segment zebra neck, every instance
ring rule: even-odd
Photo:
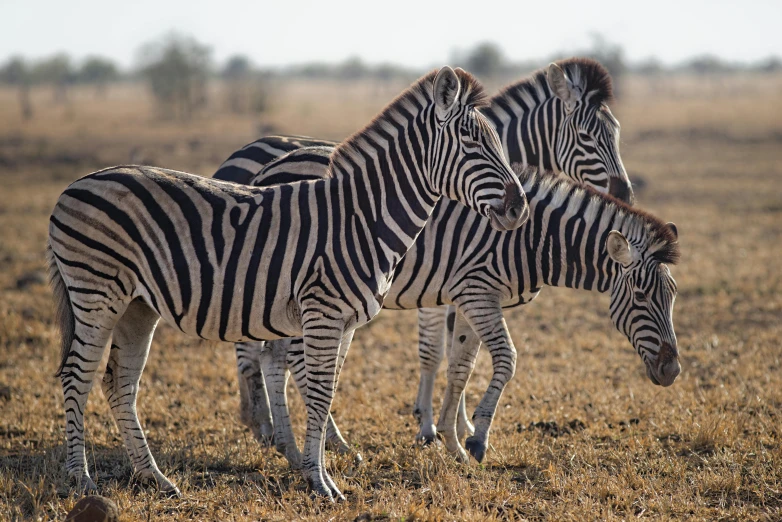
[[[507,159],[511,164],[520,163],[526,166],[536,166],[541,169],[561,173],[561,167],[556,156],[558,134],[558,130],[565,116],[563,104],[546,88],[541,87],[534,92],[524,89],[511,87],[493,97],[489,107],[481,110],[495,126],[502,143]]]
[[[362,227],[366,233],[367,240],[374,242],[377,267],[385,273],[391,272],[413,244],[429,218],[439,197],[429,186],[424,170],[429,164],[428,154],[419,144],[411,142],[405,138],[410,135],[426,136],[427,130],[423,124],[417,129],[400,128],[398,133],[367,133],[347,151],[333,154],[330,170],[346,201],[346,211],[354,216],[356,227]],[[431,143],[431,137],[426,142]]]
[[[538,287],[542,284],[601,292],[609,291],[620,267],[608,256],[606,245],[608,234],[612,229],[621,229],[623,220],[616,215],[616,209],[613,205],[601,203],[594,198],[584,197],[587,193],[574,184],[563,198],[564,192],[547,190],[538,183],[529,185],[525,182],[524,186],[530,206],[531,219],[524,227],[531,227],[525,234],[531,241],[529,252],[534,252],[534,268],[529,262],[531,287]]]

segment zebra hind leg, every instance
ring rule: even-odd
[[[261,363],[261,355],[265,350],[265,342],[235,343],[240,395],[240,421],[251,430],[254,437],[263,448],[272,447],[274,441],[274,433],[273,418],[270,406],[266,382]]]
[[[419,430],[415,438],[416,442],[426,445],[436,441],[437,431],[433,416],[433,392],[436,375],[443,358],[445,348],[444,337],[447,343],[447,336],[452,330],[456,312],[454,307],[449,307],[446,315],[443,307],[438,308],[423,308],[418,310],[420,380],[413,414],[419,425]],[[446,322],[450,327],[450,331],[446,332]]]
[[[178,497],[182,495],[177,487],[160,471],[149,448],[138,418],[136,405],[140,379],[147,360],[153,334],[160,317],[153,309],[139,300],[134,300],[129,306],[115,328],[109,359],[102,383],[104,393],[109,403],[111,411],[122,437],[136,477],[143,483],[154,482],[162,493]]]
[[[111,336],[111,331],[99,327],[93,328],[76,320],[70,349],[59,374],[63,390],[66,425],[67,455],[66,460],[66,471],[71,480],[75,482],[77,491],[87,493],[96,492],[97,488],[88,471],[85,448],[84,414],[88,397],[93,385],[95,377],[107,344]]]
[[[351,455],[356,464],[360,464],[363,460],[360,454],[352,449],[343,437],[331,413],[329,413],[326,429],[326,449],[330,450],[342,455]],[[353,338],[354,330],[343,337],[340,346],[335,382],[338,382],[339,377],[349,348]]]
[[[287,367],[286,357],[292,352],[299,354],[296,359],[300,364],[299,370],[303,373],[304,366],[303,347],[301,338],[295,339],[284,339],[268,342],[265,349],[261,355],[261,363],[264,377],[269,394],[269,401],[274,421],[274,444],[277,451],[285,457],[292,469],[301,469],[302,456],[297,446],[291,424],[287,400],[287,383],[290,373]]]

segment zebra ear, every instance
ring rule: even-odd
[[[632,260],[632,256],[629,243],[626,238],[618,230],[614,230],[609,233],[607,240],[607,249],[610,258],[623,266],[628,266]]]
[[[668,227],[672,232],[675,238],[675,240],[678,240],[678,231],[676,226],[673,222],[669,222],[666,224]]]
[[[444,66],[438,73],[434,81],[433,91],[436,107],[436,115],[439,121],[446,120],[456,103],[460,92],[460,85],[458,77],[452,68],[448,66]]]
[[[571,113],[581,95],[580,90],[573,84],[562,68],[555,63],[551,63],[548,68],[547,77],[547,81],[549,86],[555,95],[564,102],[566,111]]]

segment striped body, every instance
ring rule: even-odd
[[[316,180],[263,188],[249,187],[151,167],[118,167],[91,174],[73,183],[60,197],[50,219],[49,240],[50,264],[63,334],[63,355],[60,373],[65,395],[69,474],[86,487],[94,487],[86,469],[83,430],[83,408],[106,343],[112,338],[108,369],[103,384],[136,472],[170,491],[178,491],[159,471],[149,451],[135,412],[135,397],[154,329],[160,317],[188,334],[211,340],[256,341],[303,335],[308,419],[303,471],[315,493],[331,498],[341,495],[324,468],[323,435],[339,373],[355,329],[379,312],[397,265],[424,226],[441,194],[453,197],[486,216],[496,228],[516,228],[527,218],[526,202],[518,180],[505,161],[495,132],[476,108],[485,103],[482,88],[467,72],[446,68],[421,78],[367,127],[331,152],[325,176]]]

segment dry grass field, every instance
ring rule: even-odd
[[[303,480],[272,450],[262,450],[238,420],[238,390],[232,346],[185,338],[166,325],[159,326],[138,399],[141,418],[159,466],[183,491],[183,499],[167,499],[135,483],[118,433],[99,387],[93,389],[86,416],[88,463],[102,494],[116,500],[125,520],[473,520],[477,519],[576,520],[782,520],[782,84],[780,76],[726,79],[629,79],[614,112],[622,124],[622,154],[641,206],[678,225],[683,261],[672,270],[680,288],[674,317],[684,371],[673,386],[664,390],[649,383],[638,355],[608,320],[608,295],[546,288],[535,302],[506,314],[519,355],[517,374],[504,395],[484,464],[459,465],[439,447],[414,446],[416,427],[411,412],[418,377],[414,312],[385,312],[356,334],[333,409],[347,439],[363,453],[363,465],[329,454],[329,467],[348,502],[333,505],[311,501]],[[42,277],[48,217],[58,195],[71,181],[96,169],[133,160],[208,175],[237,147],[256,138],[263,129],[340,139],[362,125],[404,86],[292,82],[276,85],[269,112],[262,117],[229,115],[217,100],[203,115],[186,124],[159,121],[141,86],[116,86],[101,100],[90,90],[71,92],[67,106],[53,105],[50,91],[34,92],[35,118],[22,123],[13,91],[0,90],[0,520],[62,520],[77,499],[69,489],[64,470],[64,418],[59,380],[54,377],[59,351],[48,287]],[[468,390],[468,406],[474,407],[489,379],[490,361],[483,351]],[[292,393],[294,419],[302,429],[305,417],[300,399]]]

